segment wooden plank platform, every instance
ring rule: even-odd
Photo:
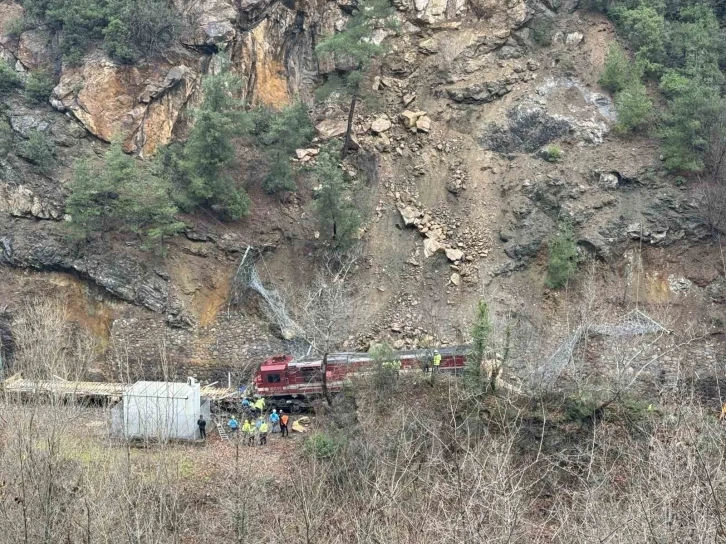
[[[46,381],[24,379],[21,374],[16,374],[0,383],[2,390],[8,393],[29,394],[38,394],[49,393],[63,396],[92,397],[121,398],[124,392],[133,384],[102,382],[68,381],[59,379]],[[234,389],[204,386],[201,389],[201,397],[213,400],[220,400],[232,397],[238,392]]]

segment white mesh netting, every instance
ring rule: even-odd
[[[581,326],[574,330],[559,346],[546,362],[535,370],[532,377],[532,384],[544,387],[551,385],[562,373],[571,361],[575,349],[582,338],[586,335],[617,336],[631,336],[664,333],[671,333],[668,329],[638,309],[634,309],[617,321],[612,323],[594,324],[587,326]]]
[[[254,260],[251,256],[251,247],[248,247],[239,265],[232,282],[233,286],[230,302],[239,304],[246,289],[251,289],[259,294],[267,304],[267,310],[271,318],[279,327],[284,339],[291,340],[300,335],[301,329],[289,315],[283,298],[275,289],[266,289],[260,278]]]

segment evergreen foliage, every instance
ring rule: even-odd
[[[27,139],[19,143],[15,152],[36,166],[40,172],[47,175],[52,169],[55,164],[55,152],[53,144],[43,132],[34,129],[29,135]]]
[[[615,104],[617,115],[617,123],[615,127],[618,132],[632,132],[637,130],[643,126],[649,121],[652,111],[652,103],[647,94],[645,86],[641,82],[637,82],[630,85],[615,95]]]
[[[262,185],[266,192],[271,194],[281,191],[292,191],[296,190],[295,175],[289,159],[296,149],[309,144],[315,131],[304,105],[299,101],[277,112],[266,109],[261,109],[254,112],[254,134],[256,143],[260,144],[265,154],[268,167],[268,172],[263,181]]]
[[[334,93],[350,97],[349,120],[342,156],[345,156],[350,145],[350,137],[352,121],[357,101],[365,99],[367,93],[363,84],[365,73],[374,58],[384,53],[386,48],[370,39],[376,24],[382,23],[388,26],[396,26],[391,16],[395,11],[389,0],[359,0],[355,5],[353,12],[342,31],[335,33],[321,41],[316,48],[318,55],[330,58],[335,62],[338,72],[330,75],[318,92],[318,98],[324,98]]]
[[[20,0],[26,11],[26,26],[33,20],[38,24],[46,24],[54,30],[61,31],[59,44],[65,62],[78,64],[92,43],[103,40],[104,47],[112,58],[123,63],[132,63],[145,56],[153,56],[163,51],[177,38],[181,28],[181,17],[168,0]]]
[[[549,255],[547,277],[544,284],[549,288],[554,289],[558,289],[566,285],[575,273],[577,268],[578,258],[577,248],[574,231],[572,224],[569,220],[565,219],[560,221],[558,232],[550,242],[549,247]]]
[[[726,132],[722,124],[716,123],[726,110],[726,100],[720,97],[717,89],[692,81],[688,88],[678,94],[668,105],[662,130],[663,148],[666,164],[670,169],[697,172],[704,170],[709,150],[714,146],[721,145],[726,139]]]
[[[471,332],[472,340],[472,347],[467,359],[465,370],[465,383],[476,392],[485,390],[488,385],[488,380],[482,369],[482,364],[486,357],[490,346],[493,327],[491,321],[489,308],[487,302],[483,299],[478,301],[474,320],[472,326]]]
[[[24,90],[27,97],[36,102],[47,102],[52,91],[55,85],[53,79],[48,72],[42,71],[34,71],[27,77]]]
[[[318,198],[315,202],[316,211],[323,231],[329,233],[336,248],[345,250],[355,243],[357,232],[361,223],[361,217],[358,207],[347,190],[343,173],[330,143],[321,150],[312,169],[312,179],[322,187]]]
[[[1,118],[0,121],[0,158],[5,159],[12,149],[13,148],[14,132],[12,128],[5,118]]]
[[[77,162],[69,185],[70,193],[65,205],[73,220],[73,225],[82,229],[86,236],[96,232],[106,233],[112,230],[138,233],[144,239],[145,247],[154,242],[163,242],[164,237],[178,233],[185,225],[174,217],[178,212],[170,196],[171,185],[159,163],[141,164],[134,158],[125,154],[119,142],[114,142],[106,154],[103,167],[99,169],[92,168],[86,160]]]
[[[604,87],[614,93],[621,91],[635,82],[640,79],[640,74],[635,73],[633,64],[618,43],[613,43],[609,48],[603,72],[600,78],[599,83]]]
[[[181,19],[173,7],[164,0],[126,0],[119,2],[115,1],[109,4],[109,22],[103,32],[104,36],[104,47],[111,57],[123,63],[131,64],[143,57],[157,55],[164,51],[177,37],[181,28]]]
[[[551,18],[544,16],[537,16],[532,19],[531,27],[532,35],[532,39],[539,45],[543,47],[551,45],[552,43],[555,32],[555,26],[554,22]]]
[[[236,220],[247,214],[250,202],[245,190],[237,185],[229,172],[235,161],[235,151],[234,140],[237,136],[248,133],[252,129],[250,117],[242,112],[242,103],[234,96],[239,92],[242,82],[238,77],[229,72],[224,61],[219,73],[206,76],[203,81],[204,100],[201,106],[193,112],[194,124],[182,152],[178,149],[172,149],[167,155],[166,162],[180,190],[177,199],[180,206],[188,211],[199,206],[209,206],[225,219]]]
[[[11,68],[5,60],[0,59],[0,96],[5,95],[21,85],[21,80],[19,76],[12,67]]]
[[[636,66],[643,66],[648,77],[655,79],[668,101],[660,133],[667,166],[673,170],[701,173],[708,168],[707,156],[719,143],[719,139],[724,137],[723,130],[714,129],[714,119],[719,118],[726,105],[724,101],[725,79],[723,69],[726,64],[726,7],[722,0],[698,2],[691,0],[611,0],[599,6],[612,17],[635,51]],[[616,97],[620,129],[630,130],[649,118],[649,101],[638,81],[627,83],[627,71],[622,58],[609,59],[601,83],[615,92],[629,92],[624,97]]]

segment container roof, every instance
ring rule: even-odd
[[[127,389],[124,394],[125,396],[163,398],[178,399],[186,399],[193,395],[193,387],[186,383],[166,382],[138,381]]]

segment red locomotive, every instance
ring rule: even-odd
[[[266,360],[257,371],[254,378],[254,386],[255,394],[267,398],[271,405],[287,408],[296,411],[309,405],[310,401],[323,393],[321,368],[322,359],[318,357],[308,357],[296,359],[289,355],[278,355]],[[328,355],[326,373],[328,392],[333,393],[341,392],[346,382],[352,375],[370,373],[374,368],[374,359],[368,353],[337,353]],[[400,372],[421,371],[427,360],[430,367],[435,350],[396,351],[393,358],[400,363]],[[455,372],[464,368],[468,346],[443,347],[437,350],[441,357],[439,371]]]

